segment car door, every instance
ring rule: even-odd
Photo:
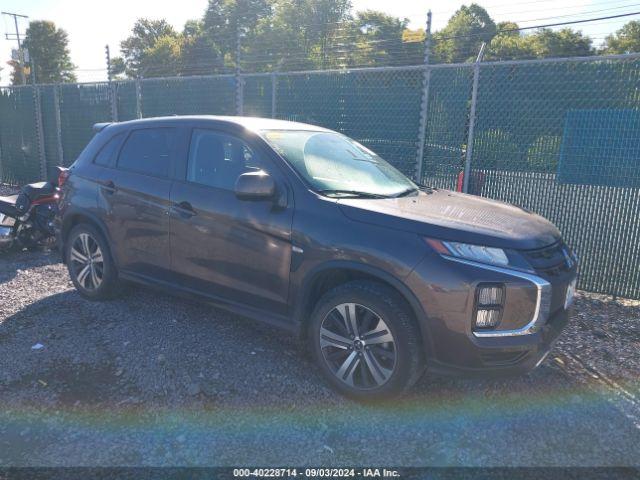
[[[171,218],[171,253],[173,270],[180,275],[184,284],[203,293],[252,307],[268,309],[275,313],[285,313],[288,295],[291,248],[292,199],[286,200],[288,190],[286,180],[271,163],[265,152],[261,152],[240,138],[221,131],[206,129],[194,129],[191,135],[190,146],[183,181],[175,181],[171,194],[172,209]],[[264,170],[275,178],[281,200],[241,200],[236,197],[234,187],[239,175],[253,170]]]
[[[170,270],[169,217],[168,213],[172,180],[170,176],[179,144],[179,132],[177,128],[164,127],[160,128],[143,128],[131,130],[119,151],[116,166],[101,176],[99,188],[99,201],[106,210],[106,222],[114,252],[117,258],[120,269],[126,272],[157,278],[166,276]]]

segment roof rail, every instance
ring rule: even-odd
[[[104,122],[100,123],[97,123],[93,125],[93,131],[96,133],[98,133],[102,131],[103,129],[112,124],[112,122]]]

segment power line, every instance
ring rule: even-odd
[[[554,27],[601,21],[626,17],[640,15],[640,10],[639,12],[635,12],[596,18],[586,19],[538,25],[507,29],[497,30],[496,35],[504,33],[518,32],[521,31]],[[442,37],[436,39],[440,41],[459,38],[464,38],[482,36],[486,35],[486,33],[478,33],[476,34],[471,34],[454,36]]]

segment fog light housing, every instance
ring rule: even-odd
[[[504,285],[500,284],[494,284],[490,285],[484,284],[477,287],[476,295],[475,326],[476,329],[487,329],[494,328],[500,323],[505,294],[504,289]]]
[[[501,312],[499,309],[478,309],[476,313],[475,327],[480,329],[493,328],[497,326],[500,320],[500,316]]]
[[[502,286],[486,286],[478,288],[478,306],[502,306],[503,300],[503,290]]]

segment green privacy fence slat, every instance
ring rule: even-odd
[[[463,168],[465,147],[467,140],[467,133],[471,93],[473,78],[473,70],[470,65],[453,68],[433,68],[430,74],[428,107],[427,112],[427,126],[423,159],[423,174],[422,183],[441,188],[455,189],[457,175]]]
[[[245,116],[272,117],[272,84],[273,80],[271,76],[263,75],[258,76],[244,76],[243,107],[243,112]]]
[[[34,88],[26,85],[26,87],[0,89],[0,173],[2,181],[15,184],[22,183],[39,178],[40,174],[38,145],[36,128],[34,120],[35,116]]]
[[[358,71],[346,76],[344,84],[344,121],[340,130],[347,135],[356,139],[380,155],[408,176],[412,176],[415,170],[417,139],[419,127],[423,72],[419,70],[404,71],[374,72]]]
[[[278,75],[276,112],[279,118],[315,124],[339,131],[354,138],[381,155],[406,174],[412,175],[414,171],[422,87],[422,72],[418,70],[394,71],[365,71],[288,75]]]
[[[637,150],[639,129],[636,120],[640,104],[640,59],[621,61],[564,62],[498,65],[483,65],[480,70],[474,151],[472,168],[484,175],[483,196],[500,199],[532,210],[550,219],[560,228],[568,243],[575,247],[581,257],[580,288],[640,299],[640,190],[637,186],[640,179],[640,154]],[[599,179],[584,175],[597,170]]]
[[[488,63],[480,66],[471,168],[473,192],[519,205],[545,216],[558,225],[568,243],[575,246],[581,258],[581,289],[640,299],[640,152],[640,56],[611,59]],[[275,117],[319,125],[345,133],[368,146],[408,175],[414,175],[420,128],[424,69],[404,68],[242,75],[244,115],[268,117]],[[120,121],[138,118],[138,103],[143,117],[191,114],[236,115],[237,79],[230,75],[205,77],[158,78],[91,84],[40,86],[43,150],[49,174],[56,164],[70,165],[91,138],[93,123],[111,120],[113,101]],[[441,188],[455,188],[458,175],[464,168],[467,147],[474,68],[472,64],[430,67],[421,182]],[[37,180],[41,173],[33,86],[0,89],[0,181],[19,183]],[[57,128],[54,88],[58,88],[60,138]]]
[[[235,105],[235,79],[229,75],[224,77],[201,77],[162,79],[145,79],[141,81],[142,97],[142,113],[144,117],[149,117],[173,115],[200,114],[234,115],[236,110]]]
[[[93,133],[92,127],[95,123],[111,121],[109,84],[105,83],[100,84],[64,84],[60,86],[60,104],[61,132],[64,156],[63,165],[67,166],[73,163],[92,137]]]
[[[53,85],[40,86],[44,146],[48,179],[52,178],[55,174],[55,167],[64,163],[63,159],[59,155],[57,130],[56,121],[56,94],[54,90],[59,87]]]
[[[124,81],[122,82],[115,82],[116,98],[116,106],[119,121],[123,121],[132,120],[137,118],[136,93],[136,86],[135,81]]]

